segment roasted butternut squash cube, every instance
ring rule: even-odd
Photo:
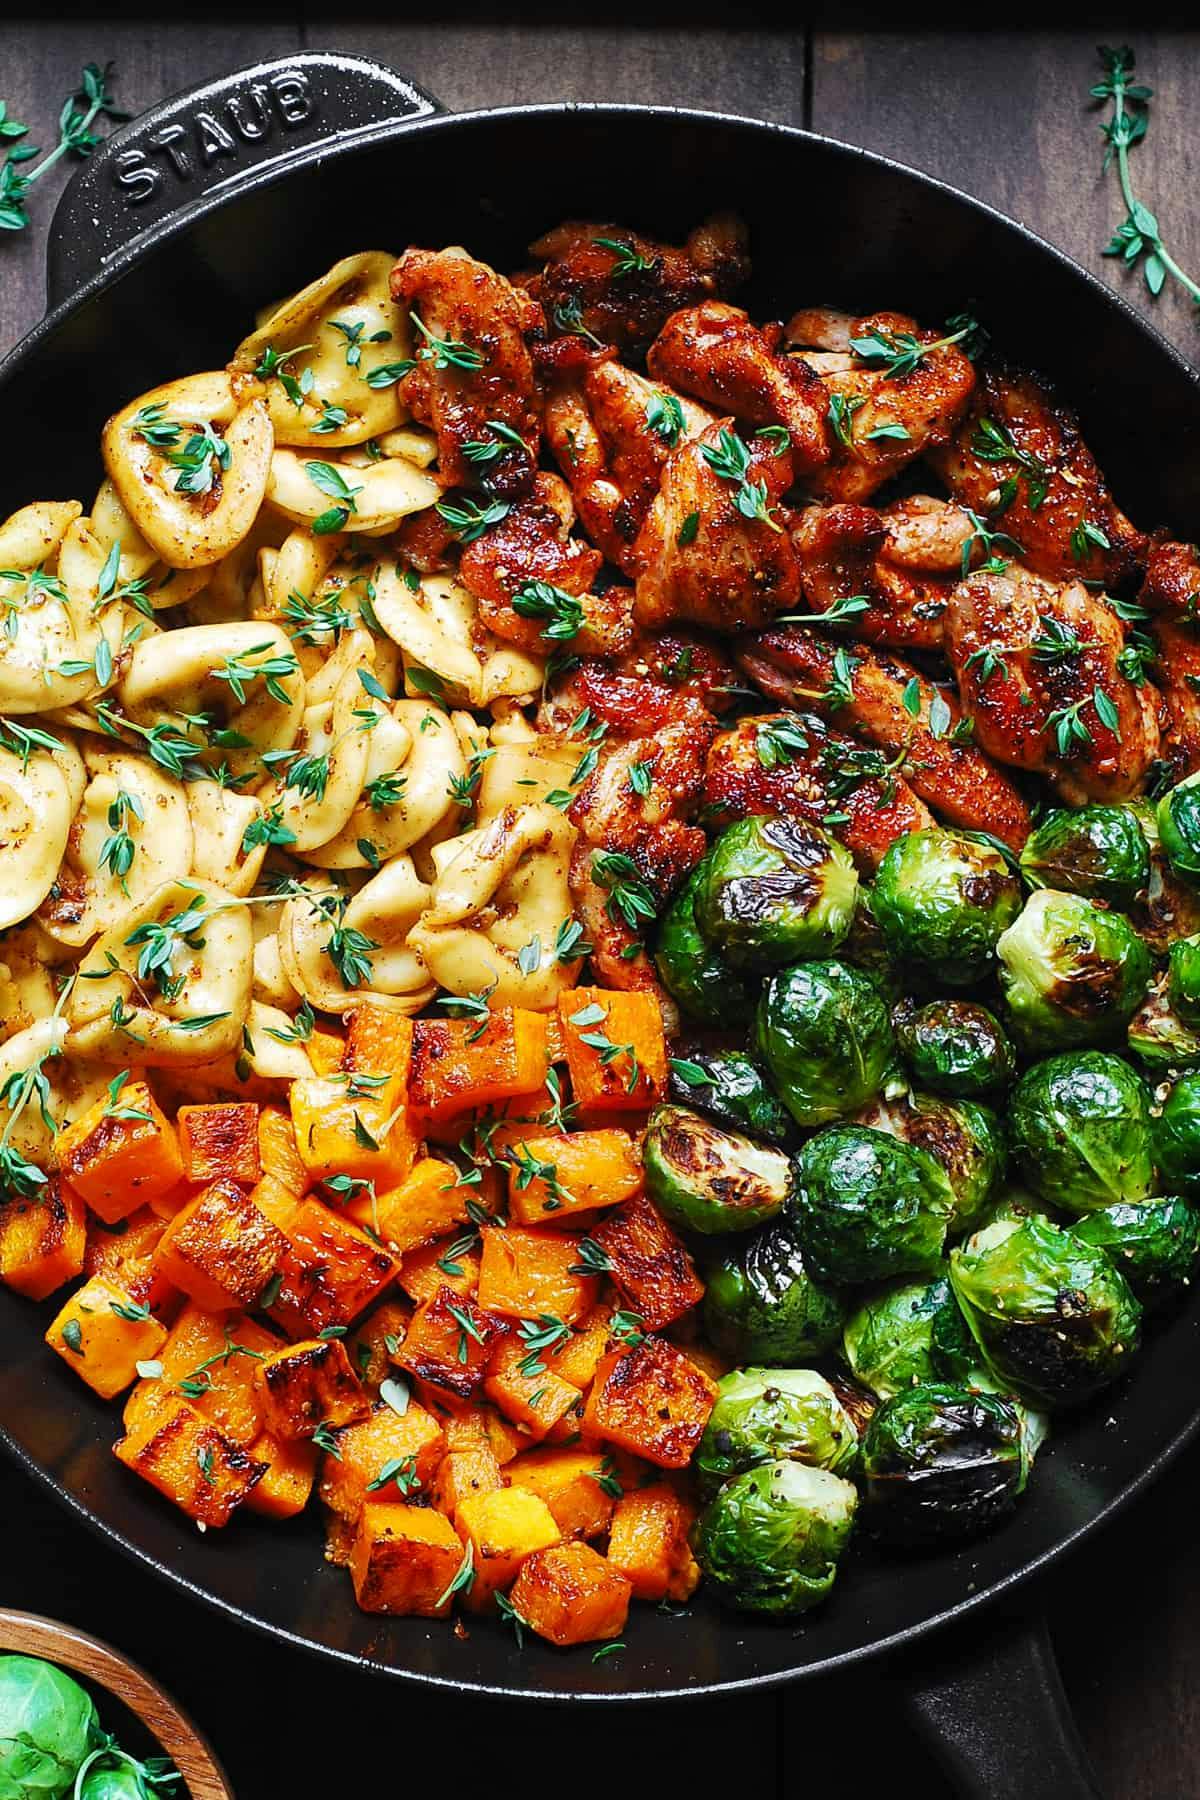
[[[54,1149],[59,1171],[98,1217],[112,1224],[177,1187],[185,1172],[175,1128],[161,1111],[145,1080],[128,1080],[119,1089],[115,1098],[107,1094],[56,1135]]]
[[[431,1489],[446,1448],[445,1434],[437,1419],[413,1400],[401,1415],[381,1401],[366,1420],[346,1428],[338,1436],[336,1453],[324,1457],[320,1480],[320,1498],[335,1513],[352,1524],[358,1517],[365,1500],[385,1487],[394,1497],[397,1492],[393,1477],[383,1477],[389,1469],[403,1475],[408,1497],[425,1496]]]
[[[540,1441],[562,1420],[574,1415],[576,1422],[572,1429],[577,1429],[582,1407],[582,1397],[579,1391],[548,1370],[541,1354],[517,1337],[507,1337],[496,1347],[483,1385],[486,1396],[513,1423],[520,1426],[528,1439]]]
[[[86,1242],[86,1208],[83,1200],[68,1184],[52,1177],[33,1198],[14,1197],[0,1205],[0,1275],[9,1287],[33,1300],[41,1300],[82,1271]]]
[[[267,1431],[282,1441],[311,1438],[322,1424],[334,1430],[370,1416],[370,1402],[351,1366],[344,1344],[338,1339],[312,1339],[275,1350],[256,1365],[254,1373]]]
[[[504,1333],[504,1326],[468,1296],[457,1294],[450,1288],[441,1287],[433,1299],[418,1306],[396,1362],[420,1380],[465,1400],[479,1392],[493,1346]]]
[[[444,1286],[459,1294],[473,1296],[477,1293],[481,1257],[478,1234],[473,1228],[438,1239],[404,1255],[399,1280],[400,1285],[411,1298],[419,1303],[430,1299]]]
[[[631,1582],[586,1543],[575,1541],[533,1553],[522,1565],[509,1599],[525,1625],[559,1647],[618,1637],[625,1626],[631,1594]]]
[[[411,1319],[411,1308],[399,1301],[385,1301],[357,1326],[347,1342],[351,1365],[359,1379],[369,1388],[374,1389],[395,1373],[396,1361],[402,1347]]]
[[[265,1473],[250,1494],[246,1503],[248,1510],[278,1520],[292,1518],[304,1511],[314,1487],[319,1452],[311,1442],[299,1439],[282,1442],[264,1433],[254,1440],[250,1448],[251,1456],[265,1464]]]
[[[254,1376],[260,1362],[279,1347],[279,1339],[254,1319],[237,1312],[214,1314],[189,1301],[180,1314],[158,1356],[163,1370],[161,1385],[175,1391],[234,1441],[248,1446],[264,1429],[262,1406]]]
[[[602,1449],[544,1448],[521,1453],[507,1466],[507,1479],[513,1488],[523,1488],[538,1495],[548,1506],[564,1539],[601,1537],[609,1528],[620,1484],[612,1469],[611,1460]]]
[[[531,1441],[529,1436],[492,1405],[481,1409],[480,1415],[489,1446],[502,1469],[516,1457]]]
[[[593,1113],[650,1109],[665,1097],[667,1082],[667,1049],[660,1005],[655,995],[637,991],[621,992],[593,987],[581,987],[561,994],[557,1000],[566,1057],[575,1103]]]
[[[644,1177],[641,1162],[631,1135],[619,1129],[529,1136],[509,1150],[509,1217],[521,1224],[558,1224],[575,1213],[617,1205],[639,1191]]]
[[[568,1234],[520,1227],[483,1227],[478,1302],[485,1310],[514,1318],[531,1318],[553,1314],[570,1326],[585,1317],[595,1304],[599,1283],[581,1264],[580,1238]]]
[[[279,1290],[269,1312],[292,1336],[318,1336],[330,1326],[350,1326],[396,1277],[398,1261],[357,1226],[317,1200],[310,1199],[302,1203],[288,1229],[279,1267]]]
[[[608,1258],[613,1281],[649,1330],[658,1330],[682,1316],[702,1299],[705,1290],[683,1241],[643,1193],[639,1194],[602,1220],[590,1235]]]
[[[364,1505],[357,1527],[349,1564],[358,1605],[365,1612],[443,1618],[450,1612],[452,1601],[449,1590],[462,1563],[464,1549],[452,1525],[440,1511],[393,1500],[377,1500]]]
[[[331,1075],[341,1069],[345,1050],[345,1040],[343,1034],[326,1024],[318,1023],[304,1044],[311,1064],[318,1077]]]
[[[433,1490],[433,1503],[453,1520],[464,1498],[497,1490],[504,1485],[499,1464],[480,1427],[479,1439],[460,1448],[453,1447],[450,1431],[447,1431],[448,1450],[438,1468]]]
[[[495,1008],[481,1028],[478,1020],[419,1020],[415,1029],[409,1095],[415,1124],[441,1122],[469,1110],[478,1109],[517,1096],[535,1094],[543,1087],[548,1066],[544,1015],[522,1009]]]
[[[716,1398],[717,1387],[681,1351],[661,1338],[646,1337],[637,1345],[610,1353],[601,1361],[584,1412],[584,1431],[626,1449],[663,1468],[685,1468],[698,1444]]]
[[[155,1265],[165,1277],[209,1311],[254,1306],[280,1266],[289,1242],[235,1182],[224,1180],[208,1185],[170,1221],[154,1254]]]
[[[450,1164],[429,1156],[416,1163],[401,1185],[373,1198],[361,1194],[349,1202],[345,1212],[359,1223],[371,1227],[390,1249],[403,1254],[445,1233],[468,1219],[467,1204],[474,1197],[475,1189],[460,1184],[458,1171]]]
[[[567,1340],[543,1353],[546,1368],[582,1392],[590,1387],[601,1359],[608,1348],[613,1308],[605,1302],[597,1305],[580,1326]]]
[[[609,1562],[629,1578],[635,1597],[646,1601],[685,1600],[695,1591],[701,1573],[690,1551],[688,1536],[696,1511],[665,1481],[628,1489],[615,1504],[607,1554]]]
[[[154,1362],[168,1332],[145,1306],[133,1301],[127,1292],[100,1277],[93,1277],[71,1296],[46,1331],[45,1340],[93,1390],[107,1400],[114,1397],[137,1379],[139,1361]]]
[[[261,1175],[261,1165],[258,1132],[259,1108],[253,1102],[179,1106],[177,1117],[180,1147],[187,1179],[198,1183],[227,1179],[252,1188]]]
[[[148,1206],[111,1229],[98,1219],[88,1221],[83,1267],[85,1277],[99,1276],[128,1293],[133,1301],[158,1314],[182,1297],[153,1264],[153,1253],[165,1229],[165,1223]]]
[[[473,1579],[463,1594],[464,1603],[471,1611],[484,1612],[493,1608],[495,1592],[509,1588],[527,1556],[560,1542],[560,1533],[554,1518],[544,1501],[528,1490],[510,1486],[462,1499],[455,1516],[455,1529],[472,1556]]]
[[[414,1032],[413,1021],[406,1016],[368,1003],[358,1006],[348,1015],[346,1023],[346,1041],[341,1066],[343,1070],[371,1076],[386,1076],[388,1085],[376,1090],[389,1114],[406,1101],[411,1066]]]
[[[229,1438],[185,1400],[171,1396],[158,1406],[147,1408],[114,1447],[115,1456],[197,1522],[213,1529],[226,1525],[238,1507],[245,1502],[268,1468]]]
[[[310,1186],[307,1172],[300,1156],[290,1114],[277,1106],[268,1105],[260,1107],[258,1123],[259,1156],[263,1176],[272,1178],[299,1199]]]
[[[300,1205],[300,1198],[289,1188],[272,1175],[264,1174],[250,1191],[250,1198],[262,1213],[285,1234]]]
[[[297,1146],[311,1183],[339,1174],[373,1182],[377,1193],[389,1191],[405,1179],[415,1160],[418,1140],[410,1134],[404,1119],[386,1106],[386,1079],[382,1088],[368,1085],[373,1077],[341,1073],[333,1076],[296,1079],[290,1084],[289,1101]]]

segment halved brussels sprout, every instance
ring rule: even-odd
[[[1170,1190],[1200,1199],[1200,1072],[1181,1076],[1166,1095],[1158,1115],[1152,1122],[1151,1131],[1152,1154],[1163,1185]]]
[[[872,891],[872,911],[891,955],[933,980],[954,985],[970,984],[984,977],[992,966],[998,940],[1020,911],[1021,885],[997,850],[941,829],[929,829],[897,837],[884,855]]]
[[[741,979],[720,953],[707,942],[695,918],[695,899],[707,859],[703,858],[674,896],[661,921],[655,949],[656,968],[665,988],[688,1017],[700,1023],[716,1026],[736,1024],[747,1015],[752,1004]]]
[[[799,958],[828,957],[836,951],[849,931],[857,899],[858,875],[847,850],[817,826],[797,818],[753,817],[736,821],[718,837],[704,860],[704,873],[696,889],[695,913],[702,932],[735,966],[763,969],[781,966]]]
[[[775,1461],[747,1470],[727,1483],[700,1514],[692,1533],[692,1549],[720,1601],[739,1610],[782,1617],[797,1616],[823,1600],[834,1585],[839,1560],[851,1533],[857,1501],[855,1486],[831,1472],[792,1461]]]
[[[949,1187],[951,1212],[950,1231],[959,1234],[979,1223],[1007,1166],[1007,1148],[1000,1120],[990,1108],[970,1100],[952,1101],[938,1096],[907,1093],[896,1099],[882,1099],[863,1111],[856,1122],[881,1130],[925,1152],[942,1169]]]
[[[1150,869],[1147,887],[1127,910],[1136,928],[1155,956],[1166,955],[1171,944],[1179,938],[1200,933],[1200,894],[1190,882],[1177,876],[1170,865],[1159,832],[1157,809],[1154,803],[1145,798],[1129,802],[1145,835],[1149,851]]]
[[[1079,896],[1042,889],[1030,896],[1018,920],[1001,937],[998,948],[1001,982],[1019,1040],[1032,1052],[1082,1045],[1102,1045],[1119,1041],[1147,991],[1151,969],[1149,951],[1122,914],[1105,911]]]
[[[808,1262],[820,1279],[838,1283],[857,1283],[906,1274],[934,1273],[939,1267],[954,1208],[954,1197],[942,1167],[925,1152],[876,1129],[855,1125],[832,1126],[808,1141],[797,1159],[796,1228]]]
[[[1140,1302],[1147,1308],[1162,1306],[1177,1297],[1188,1283],[1200,1251],[1200,1213],[1182,1197],[1168,1197],[1136,1204],[1116,1203],[1091,1213],[1072,1229],[1077,1237],[1106,1253],[1122,1273]]]
[[[756,1046],[788,1110],[801,1126],[816,1126],[857,1111],[878,1092],[894,1055],[894,1042],[886,1007],[876,985],[862,972],[838,961],[801,962],[771,978],[760,999],[755,1018]]]
[[[859,1436],[856,1425],[827,1380],[812,1369],[752,1368],[730,1372],[718,1385],[717,1400],[693,1460],[704,1494],[711,1494],[727,1480],[749,1468],[771,1461],[793,1461],[848,1474],[857,1459]]]
[[[1033,1190],[1053,1206],[1080,1215],[1116,1201],[1141,1201],[1153,1191],[1149,1094],[1137,1074],[1117,1054],[1082,1050],[1048,1058],[1029,1067],[1013,1091],[1009,1115],[1010,1139],[1023,1176]]]
[[[1150,871],[1149,848],[1135,811],[1122,805],[1090,804],[1075,810],[1056,810],[1048,814],[1031,833],[1020,855],[1021,869],[1031,887],[1075,893],[1125,909],[1147,885]]]
[[[1177,939],[1171,946],[1169,953],[1167,993],[1173,1010],[1184,1023],[1190,1026],[1200,1025],[1200,935]]]
[[[956,1297],[986,1361],[1001,1384],[1035,1406],[1053,1408],[1074,1405],[1111,1383],[1125,1368],[1138,1347],[1142,1309],[1128,1285],[1104,1252],[1042,1219],[993,1222],[950,1254],[950,1277]]]
[[[919,1085],[946,1096],[972,1098],[1003,1093],[1015,1075],[1016,1061],[1011,1042],[993,1013],[975,1001],[939,998],[917,1008],[910,1003],[895,1008],[892,1021],[899,1049]]]
[[[873,1416],[862,1446],[864,1517],[875,1534],[899,1544],[919,1544],[968,1538],[990,1529],[1014,1506],[1027,1481],[1021,1422],[1016,1407],[1001,1396],[945,1382],[912,1387],[888,1400]]]
[[[1187,1069],[1200,1063],[1200,1032],[1184,1023],[1171,1005],[1165,980],[1159,980],[1129,1023],[1127,1038],[1128,1047],[1156,1076],[1167,1071]]]
[[[1190,883],[1200,883],[1200,772],[1188,776],[1160,797],[1156,817],[1160,843],[1174,874]]]
[[[793,1227],[783,1218],[732,1244],[719,1263],[706,1271],[705,1332],[718,1348],[738,1362],[797,1365],[828,1350],[837,1341],[842,1325],[842,1299],[812,1277]]]
[[[937,1380],[943,1372],[934,1334],[940,1315],[948,1307],[959,1313],[947,1279],[943,1275],[930,1282],[901,1280],[869,1293],[847,1319],[843,1331],[843,1352],[853,1375],[882,1401],[914,1385]]]
[[[777,1096],[768,1086],[764,1072],[745,1050],[691,1048],[672,1059],[669,1086],[672,1099],[691,1106],[719,1123],[782,1148],[790,1144],[796,1136],[793,1120]]]
[[[750,1230],[778,1215],[793,1191],[791,1160],[781,1152],[721,1128],[688,1108],[663,1104],[652,1113],[642,1148],[646,1189],[660,1211],[672,1224],[707,1235]]]

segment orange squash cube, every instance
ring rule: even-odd
[[[406,1016],[371,1004],[365,1004],[355,1008],[348,1016],[346,1023],[346,1041],[341,1066],[343,1070],[373,1076],[387,1076],[387,1086],[375,1090],[389,1115],[406,1100],[412,1059],[414,1028],[412,1020]]]
[[[258,1123],[259,1157],[263,1176],[272,1178],[297,1198],[302,1197],[309,1185],[308,1175],[299,1153],[290,1114],[279,1107],[268,1105],[260,1107]]]
[[[378,1194],[393,1188],[405,1179],[415,1159],[418,1142],[409,1132],[404,1117],[386,1106],[386,1090],[367,1085],[373,1077],[342,1072],[333,1076],[296,1079],[290,1084],[289,1101],[298,1150],[311,1184],[336,1174],[373,1182]]]
[[[318,1336],[331,1325],[349,1327],[395,1278],[399,1262],[357,1226],[315,1199],[303,1201],[288,1229],[278,1271],[280,1278],[278,1294],[268,1310],[291,1336]]]
[[[690,1597],[700,1580],[700,1571],[690,1551],[688,1536],[696,1511],[664,1481],[645,1486],[630,1488],[618,1501],[613,1515],[607,1556],[610,1563],[629,1578],[635,1598],[650,1601],[672,1600],[680,1603]]]
[[[300,1205],[300,1199],[291,1189],[272,1175],[265,1173],[250,1191],[250,1198],[256,1207],[285,1234]]]
[[[463,1547],[451,1523],[437,1510],[388,1499],[364,1504],[357,1526],[349,1564],[358,1606],[366,1612],[439,1618],[447,1617],[453,1603],[448,1592],[463,1561]]]
[[[642,1193],[603,1219],[590,1235],[608,1258],[613,1281],[648,1328],[656,1331],[684,1315],[703,1298],[705,1289],[682,1239]]]
[[[371,1388],[377,1389],[383,1381],[394,1374],[396,1361],[405,1338],[411,1318],[411,1308],[399,1301],[384,1301],[356,1327],[351,1338],[347,1340],[351,1366],[361,1381]]]
[[[100,1219],[113,1223],[169,1194],[183,1180],[184,1168],[176,1130],[162,1112],[145,1080],[126,1080],[113,1097],[107,1094],[56,1135],[54,1149],[59,1171]]]
[[[601,1361],[584,1413],[584,1431],[636,1454],[664,1468],[686,1467],[700,1440],[716,1398],[717,1388],[679,1349],[660,1338],[647,1337],[633,1347],[612,1352]]]
[[[137,1379],[139,1362],[154,1362],[168,1334],[162,1324],[123,1290],[95,1276],[71,1296],[46,1331],[45,1340],[94,1391],[107,1400],[113,1398]]]
[[[289,1242],[235,1182],[224,1180],[210,1184],[171,1219],[154,1254],[155,1265],[166,1278],[209,1311],[255,1306],[280,1265]]]
[[[608,1348],[613,1310],[607,1303],[600,1303],[587,1317],[580,1327],[565,1341],[544,1353],[546,1368],[580,1390],[585,1392],[593,1381],[598,1365]]]
[[[385,1490],[393,1496],[398,1492],[393,1477],[384,1477],[389,1469],[401,1474],[406,1498],[423,1496],[431,1490],[446,1448],[445,1433],[435,1417],[412,1400],[401,1415],[381,1401],[365,1421],[349,1426],[338,1435],[337,1453],[325,1456],[320,1477],[320,1497],[332,1512],[354,1525],[366,1499]]]
[[[338,1339],[315,1339],[285,1346],[265,1356],[253,1370],[267,1432],[281,1441],[312,1438],[321,1425],[336,1429],[369,1417],[371,1408],[366,1393],[352,1369],[343,1343]]]
[[[524,1488],[540,1497],[551,1511],[563,1539],[600,1537],[609,1529],[620,1484],[612,1470],[611,1460],[602,1449],[546,1448],[526,1451],[508,1464],[507,1479],[514,1488]]]
[[[483,1227],[478,1302],[485,1310],[515,1318],[529,1319],[552,1313],[571,1326],[585,1317],[595,1304],[598,1286],[596,1278],[581,1270],[579,1238],[568,1234],[517,1227]]]
[[[345,1048],[345,1039],[341,1032],[324,1023],[318,1023],[305,1043],[310,1063],[318,1076],[329,1076],[341,1069]]]
[[[576,1541],[536,1552],[524,1561],[510,1594],[511,1603],[528,1628],[560,1647],[618,1637],[625,1626],[631,1594],[631,1582],[586,1543]]]
[[[263,1433],[250,1446],[250,1455],[266,1465],[265,1473],[251,1492],[246,1502],[248,1510],[278,1520],[295,1517],[305,1510],[315,1482],[318,1452],[311,1442],[297,1439],[282,1442]]]
[[[433,1299],[418,1306],[397,1359],[398,1364],[420,1380],[465,1400],[477,1393],[484,1377],[492,1347],[504,1332],[504,1326],[469,1297],[442,1286]]]
[[[434,1504],[453,1520],[464,1498],[494,1491],[504,1486],[500,1466],[479,1424],[474,1422],[479,1437],[456,1448],[450,1425],[447,1430],[447,1452],[438,1468],[432,1495]]]
[[[399,1283],[406,1293],[417,1303],[433,1298],[443,1285],[460,1294],[474,1296],[477,1292],[481,1257],[477,1232],[473,1229],[445,1237],[415,1249],[403,1257]]]
[[[574,1213],[617,1205],[640,1190],[644,1175],[636,1146],[628,1133],[614,1129],[564,1134],[531,1135],[509,1151],[509,1217],[521,1224],[558,1224]]]
[[[646,1111],[665,1097],[667,1082],[667,1049],[660,1005],[655,995],[638,991],[621,992],[593,987],[581,987],[559,995],[558,1009],[575,1103],[591,1113]]]
[[[226,1179],[251,1187],[258,1181],[261,1171],[258,1130],[259,1108],[254,1102],[181,1105],[176,1118],[186,1178],[194,1183]]]
[[[544,1015],[522,1009],[496,1008],[481,1027],[476,1020],[420,1020],[415,1027],[409,1094],[411,1107],[420,1123],[439,1123],[471,1109],[481,1108],[516,1096],[536,1094],[543,1086],[548,1066]]]
[[[482,1408],[480,1415],[488,1444],[502,1469],[514,1459],[531,1441],[528,1435],[493,1406]]]
[[[9,1287],[33,1300],[42,1300],[59,1287],[82,1272],[86,1243],[86,1211],[83,1199],[67,1184],[52,1177],[34,1198],[15,1197],[0,1205],[0,1276]]]
[[[99,1276],[128,1293],[135,1303],[147,1306],[154,1312],[161,1312],[181,1296],[153,1264],[153,1254],[165,1229],[165,1223],[148,1207],[118,1223],[118,1229],[110,1230],[100,1219],[89,1220],[82,1272],[88,1277]]]
[[[345,1208],[348,1216],[373,1229],[389,1248],[403,1254],[445,1233],[468,1219],[467,1204],[475,1195],[475,1188],[461,1185],[458,1170],[451,1164],[428,1156],[417,1162],[400,1186],[379,1194],[374,1200],[365,1194],[354,1197]]]
[[[571,1418],[574,1422],[570,1429],[577,1429],[582,1409],[582,1394],[549,1370],[540,1351],[534,1351],[518,1337],[506,1337],[495,1350],[483,1385],[486,1396],[510,1421],[522,1429],[528,1440],[541,1441],[564,1419]]]
[[[253,1374],[261,1360],[279,1347],[279,1339],[254,1319],[235,1312],[214,1314],[189,1301],[179,1315],[158,1357],[163,1369],[160,1386],[175,1391],[235,1442],[248,1446],[263,1430],[263,1413]]]
[[[233,1442],[185,1400],[168,1396],[162,1404],[146,1409],[114,1447],[115,1456],[197,1522],[214,1529],[225,1525],[266,1473],[267,1465],[251,1456],[244,1447]]]
[[[543,1500],[528,1490],[514,1487],[497,1489],[463,1499],[453,1520],[457,1533],[472,1557],[473,1579],[463,1595],[465,1605],[473,1612],[484,1612],[493,1608],[495,1592],[509,1587],[527,1556],[560,1542],[560,1535],[555,1519]]]

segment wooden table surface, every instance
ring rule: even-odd
[[[502,22],[509,9],[448,7],[437,24],[370,18],[349,4],[254,22],[252,4],[221,18],[201,7],[92,23],[0,20],[0,97],[45,140],[83,61],[113,59],[120,103],[135,111],[182,86],[300,46],[371,54],[412,76],[453,109],[560,98],[695,104],[808,126],[914,163],[998,205],[1128,291],[1189,356],[1200,356],[1200,322],[1184,298],[1170,290],[1155,304],[1099,252],[1121,217],[1113,182],[1101,178],[1098,120],[1084,108],[1096,67],[1093,29],[1040,32],[781,29],[764,8],[725,7],[719,27],[662,7],[601,9],[595,24],[541,23],[536,4],[520,7],[523,23]],[[826,1782],[848,1796],[910,1779],[932,1798],[950,1792],[895,1713],[887,1689],[865,1679],[697,1709],[605,1717],[513,1709],[438,1700],[265,1647],[160,1586],[69,1521],[23,1478],[0,1469],[0,1515],[6,1528],[0,1603],[57,1614],[126,1648],[175,1691],[216,1741],[244,1800],[388,1791],[444,1753],[443,1780],[491,1783],[475,1752],[465,1770],[451,1735],[470,1728],[515,1782],[549,1751],[561,1790],[576,1797],[666,1777],[676,1791],[714,1792],[718,1757],[766,1793]],[[1113,1800],[1185,1800],[1200,1793],[1200,1540],[1194,1526],[1200,1447],[1041,1593],[1082,1732]],[[1136,154],[1141,185],[1185,267],[1200,268],[1195,101],[1200,92],[1200,32],[1148,31],[1135,38],[1140,71],[1156,91],[1149,141]],[[58,171],[33,193],[34,230],[0,242],[0,352],[42,312],[44,228]],[[865,1761],[860,1737],[866,1715],[875,1749]]]

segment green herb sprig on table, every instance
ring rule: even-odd
[[[1148,291],[1157,298],[1170,275],[1200,307],[1200,285],[1186,273],[1165,247],[1157,216],[1136,198],[1133,188],[1128,152],[1147,136],[1152,88],[1134,81],[1135,53],[1129,46],[1098,46],[1098,53],[1105,73],[1089,92],[1095,101],[1110,104],[1110,113],[1100,128],[1105,141],[1103,170],[1115,164],[1127,215],[1104,250],[1105,256],[1120,257],[1130,269],[1140,266]]]
[[[26,141],[29,126],[9,116],[4,102],[0,100],[0,149],[6,153],[0,168],[0,230],[23,231],[30,223],[26,200],[31,186],[68,153],[84,160],[103,139],[93,128],[102,115],[120,123],[131,115],[115,106],[109,87],[113,65],[89,63],[83,68],[80,88],[66,98],[59,113],[58,140],[54,148],[45,153]]]

